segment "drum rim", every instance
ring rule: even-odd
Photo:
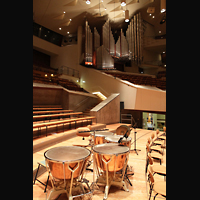
[[[115,136],[121,136],[118,138],[124,137],[121,135],[111,135],[113,136],[109,136],[105,137],[105,139],[105,140],[113,142],[115,142],[107,139],[106,138],[112,137]],[[122,142],[130,142],[132,139],[131,137],[126,138],[130,140],[123,139]],[[124,141],[124,140],[125,140],[126,141]]]
[[[56,148],[60,148],[59,147],[55,147],[47,150],[47,151],[44,152],[44,155],[45,159],[49,160],[53,162],[68,163],[74,162],[86,159],[88,157],[91,155],[91,151],[88,149],[84,147],[76,146],[59,146],[62,147],[73,147],[74,149],[74,147],[78,148],[85,149],[87,150],[89,154],[86,156],[82,158],[74,160],[67,160],[63,161],[50,158],[47,157],[46,154],[48,151]]]
[[[117,144],[115,143],[102,143],[104,144],[99,144],[92,147],[92,149],[95,153],[107,155],[118,155],[128,153],[130,150],[131,149],[127,146],[121,145],[124,147],[128,148],[127,151],[126,151],[119,153],[108,153],[104,152],[106,153],[100,152],[98,152],[93,149],[97,146],[102,146],[106,144]]]
[[[110,135],[101,135],[101,133],[100,132],[107,132],[112,133],[113,136],[114,134],[115,133],[108,131],[98,131],[98,132],[94,132],[96,133],[91,135],[97,137],[106,137]]]

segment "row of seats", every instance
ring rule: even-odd
[[[164,127],[164,133],[160,134],[158,129],[157,128],[155,135],[153,132],[151,136],[151,137],[147,139],[146,150],[146,157],[147,155],[146,162],[146,170],[145,172],[147,173],[149,185],[149,200],[151,199],[152,192],[154,192],[155,195],[154,198],[155,199],[157,195],[161,195],[161,196],[166,198],[166,166],[162,165],[163,160],[165,155],[163,155],[164,151],[164,150],[166,147],[166,127]],[[156,180],[154,176],[156,174],[164,177],[164,181],[163,179],[159,177],[160,178]],[[160,164],[160,165],[155,163],[158,161]]]
[[[134,84],[142,85],[153,86],[157,87],[163,90],[166,90],[166,81],[158,79],[159,78],[153,78],[150,76],[131,75],[131,74],[116,73],[115,71],[115,73],[108,71],[108,72],[106,71],[105,73],[109,74],[115,77],[119,78],[123,80],[126,80]]]
[[[61,106],[50,106],[52,105],[47,106],[37,105],[39,106],[35,105],[33,107],[33,137],[37,137],[43,134],[42,133],[42,132],[46,134],[46,135],[51,132],[46,129],[53,126],[55,127],[56,125],[56,132],[58,131],[59,125],[62,125],[63,133],[64,131],[65,125],[67,125],[69,129],[79,126],[85,126],[89,124],[92,124],[92,121],[96,118],[92,116],[90,116],[84,117],[82,112],[73,112],[73,110],[63,110]]]
[[[43,72],[37,70],[33,70],[33,82],[40,83],[55,85],[60,85],[66,88],[67,89],[75,91],[88,92],[86,91],[82,88],[80,87],[72,81],[65,79],[60,78],[56,75],[51,73]]]
[[[157,77],[158,79],[163,78],[165,77],[166,79],[166,71],[159,71],[157,75]]]

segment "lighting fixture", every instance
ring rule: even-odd
[[[162,13],[166,11],[166,0],[161,0],[160,4],[161,6],[161,13]]]
[[[125,6],[126,4],[126,0],[121,0],[121,6]]]
[[[61,30],[61,28],[58,29]]]
[[[90,0],[86,0],[86,4],[90,4],[91,3]]]
[[[129,22],[129,10],[126,10],[125,13],[125,22]]]

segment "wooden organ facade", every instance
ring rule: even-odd
[[[115,59],[130,61],[130,60],[135,62],[139,65],[143,58],[142,52],[143,44],[143,29],[141,15],[140,13],[134,15],[129,24],[126,33],[126,37],[121,28],[120,34],[116,43],[114,37],[112,33],[109,18],[102,27],[100,35],[95,26],[92,32],[87,20],[85,23],[85,39],[82,44],[85,46],[81,49],[84,49],[84,65],[91,65],[95,68],[100,69],[114,69],[114,63]]]

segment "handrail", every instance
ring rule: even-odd
[[[75,111],[77,109],[81,106],[85,104],[84,103],[91,97],[88,97],[84,99],[76,105],[76,106],[73,110]]]
[[[80,78],[79,73],[79,71],[75,69],[65,66],[60,66],[58,69],[58,73],[61,74],[63,74],[75,77]]]

